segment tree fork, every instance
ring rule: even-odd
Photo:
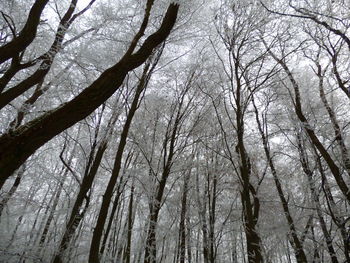
[[[173,3],[169,5],[159,29],[147,38],[137,52],[133,54],[127,54],[122,57],[120,61],[110,68],[104,71],[95,81],[72,100],[54,109],[9,133],[5,134],[0,137],[0,189],[7,178],[11,176],[16,169],[22,164],[39,148],[54,137],[63,131],[89,115],[112,95],[120,87],[129,71],[133,70],[143,64],[152,53],[154,49],[166,39],[176,22],[179,6],[178,4]]]
[[[21,32],[20,32],[18,36],[14,36],[13,40],[1,47],[0,48],[0,64],[1,64],[11,58],[18,56],[19,53],[27,48],[31,44],[34,39],[36,35],[37,29],[40,22],[40,17],[45,7],[49,0],[36,0],[31,9],[29,13],[27,21]]]

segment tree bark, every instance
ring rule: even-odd
[[[138,85],[136,89],[135,94],[122,131],[115,159],[111,177],[108,184],[102,199],[102,203],[100,208],[96,225],[94,230],[90,248],[89,263],[96,263],[100,262],[100,245],[104,228],[108,213],[109,205],[113,195],[113,191],[118,179],[121,167],[122,159],[125,147],[127,143],[127,138],[128,134],[133,118],[138,107],[139,100],[144,89],[147,85],[148,79],[151,73],[148,70],[150,65],[146,64],[143,74]]]
[[[128,208],[127,227],[127,240],[125,248],[124,257],[124,262],[126,263],[130,263],[131,261],[131,246],[132,234],[134,218],[133,219],[133,215],[134,191],[135,191],[134,182],[131,187],[130,194],[130,196]]]
[[[302,145],[301,137],[302,136],[298,135],[298,145],[300,160],[304,173],[306,174],[310,189],[313,200],[315,202],[316,210],[319,220],[322,231],[325,238],[325,240],[329,254],[331,258],[332,263],[339,263],[339,262],[337,258],[335,250],[333,246],[333,242],[330,234],[328,230],[327,229],[326,223],[321,211],[321,207],[319,197],[317,192],[316,194],[316,188],[314,184],[313,173],[313,172],[309,167],[305,150],[303,146]]]
[[[239,68],[238,62],[236,62],[235,69],[235,75],[237,84],[235,98],[236,102],[236,120],[237,138],[236,153],[238,154],[239,162],[239,175],[242,183],[240,192],[243,209],[244,227],[246,236],[246,240],[248,257],[248,263],[262,263],[263,259],[261,245],[261,240],[256,228],[258,221],[260,209],[260,202],[254,187],[250,182],[251,174],[251,162],[244,144],[244,112],[242,107],[241,96],[242,96],[241,92],[242,86],[238,72]]]
[[[350,205],[350,190],[342,176],[341,171],[325,147],[321,142],[312,128],[308,122],[302,110],[301,99],[300,95],[299,86],[294,78],[292,73],[289,69],[286,63],[282,60],[276,57],[270,50],[269,53],[283,69],[287,75],[291,83],[294,90],[294,98],[295,96],[294,109],[296,114],[303,128],[312,142],[327,164],[339,188],[343,194],[346,198]]]
[[[13,40],[1,47],[0,48],[0,64],[11,58],[18,56],[18,54],[26,49],[32,42],[36,36],[37,28],[40,22],[40,17],[42,12],[49,0],[36,0],[31,9],[29,13],[27,21],[25,25],[21,31],[18,36],[14,37]]]
[[[84,9],[80,12],[74,15],[73,14],[75,10],[78,0],[71,0],[70,5],[60,22],[56,31],[55,38],[51,46],[48,51],[36,60],[41,61],[39,68],[30,76],[15,86],[11,88],[0,94],[0,110],[13,100],[34,86],[42,82],[50,70],[53,63],[54,59],[57,54],[62,48],[62,43],[68,29],[75,19],[85,12],[87,8]],[[41,96],[42,94],[38,95]]]
[[[182,195],[181,206],[181,210],[179,228],[179,263],[185,263],[186,255],[186,227],[185,222],[186,224],[187,210],[187,205],[188,185],[190,176],[190,172],[184,174],[184,181]]]
[[[86,176],[84,176],[83,180],[80,187],[79,192],[76,199],[71,212],[69,218],[67,225],[60,243],[58,249],[58,251],[54,257],[53,263],[63,263],[62,258],[63,254],[67,248],[74,234],[76,229],[83,218],[88,204],[87,203],[85,207],[82,211],[84,200],[87,196],[88,191],[90,191],[93,182],[96,175],[104,153],[107,148],[107,142],[105,141],[99,146],[95,157],[90,170]]]
[[[298,263],[307,263],[308,261],[301,242],[298,236],[294,221],[289,209],[288,202],[284,194],[281,183],[278,177],[276,168],[272,159],[270,151],[268,138],[268,134],[264,132],[265,128],[262,124],[259,118],[259,112],[254,100],[254,96],[252,96],[252,100],[254,108],[256,120],[258,127],[259,132],[261,136],[264,150],[266,158],[272,174],[278,194],[282,204],[283,211],[287,220],[288,225],[289,229],[289,233],[291,236],[290,242],[295,254],[296,259]]]
[[[168,8],[162,23],[158,31],[148,37],[144,42],[137,52],[130,55],[126,55],[116,64],[102,73],[95,81],[72,100],[20,127],[11,133],[5,134],[0,137],[0,188],[7,178],[30,156],[39,148],[55,136],[89,115],[112,95],[121,85],[128,72],[143,64],[152,53],[155,48],[166,39],[174,25],[176,20],[179,7],[179,4],[171,3]]]

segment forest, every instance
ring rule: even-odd
[[[0,263],[350,263],[350,0],[0,0]]]

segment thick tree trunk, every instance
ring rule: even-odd
[[[32,87],[42,82],[50,70],[53,63],[54,59],[57,54],[62,48],[62,43],[69,27],[76,18],[84,12],[79,12],[77,15],[73,16],[77,3],[77,0],[71,0],[71,4],[65,14],[60,21],[56,33],[54,41],[49,50],[44,54],[40,58],[42,61],[39,67],[32,75],[15,86],[11,88],[0,94],[0,110],[4,107],[10,102],[28,90]]]
[[[5,134],[0,137],[0,187],[4,183],[7,178],[30,156],[39,148],[55,136],[89,115],[112,95],[121,85],[128,72],[143,64],[152,53],[155,48],[167,38],[176,21],[179,5],[175,4],[170,4],[164,18],[159,30],[147,38],[137,52],[131,54],[127,54],[116,64],[104,72],[88,87],[72,100],[17,129],[9,134]]]
[[[237,139],[236,151],[239,157],[239,176],[241,179],[242,183],[240,195],[241,195],[241,201],[243,209],[244,226],[246,237],[248,259],[248,263],[263,263],[263,259],[261,245],[261,240],[256,228],[258,221],[260,209],[260,202],[253,186],[250,181],[251,175],[251,166],[250,159],[244,145],[244,124],[243,120],[244,114],[242,110],[241,99],[241,84],[239,81],[239,76],[237,72],[239,67],[238,65],[235,66],[237,83],[236,96],[236,104],[237,108],[236,115]]]
[[[10,42],[1,47],[0,48],[0,64],[11,58],[16,57],[29,46],[34,39],[36,35],[37,29],[40,22],[40,17],[42,12],[49,0],[36,0],[31,9],[29,13],[27,21],[21,32]]]
[[[250,197],[250,193],[249,189],[241,191],[241,197],[243,208],[244,228],[246,236],[246,240],[248,257],[248,263],[262,263],[263,259],[261,247],[261,240],[259,235],[256,230],[257,221],[258,217],[251,211],[258,209],[255,207],[260,205],[251,202]]]

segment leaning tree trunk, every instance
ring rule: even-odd
[[[268,52],[282,68],[286,72],[287,76],[291,83],[294,90],[294,110],[303,128],[313,144],[328,166],[339,188],[343,194],[346,198],[350,205],[350,190],[342,175],[341,169],[338,166],[332,157],[327,150],[327,149],[322,143],[309,123],[305,116],[302,108],[300,91],[299,86],[292,73],[288,67],[284,60],[277,58],[277,56],[270,51]]]
[[[102,159],[104,153],[107,147],[107,141],[104,141],[98,148],[97,152],[91,167],[88,173],[84,177],[81,183],[80,187],[79,192],[76,199],[70,214],[67,225],[55,256],[54,257],[53,263],[62,263],[62,257],[76,231],[77,228],[83,218],[86,211],[88,204],[87,200],[84,209],[83,206],[84,199],[88,199],[87,194],[90,190],[93,182],[96,175]]]
[[[40,22],[40,17],[43,11],[49,0],[36,0],[31,9],[29,13],[28,18],[21,32],[11,41],[0,48],[0,64],[1,64],[11,58],[19,56],[19,53],[23,51],[31,44],[34,39],[36,35],[37,29]]]
[[[135,91],[135,94],[122,131],[118,147],[115,158],[112,174],[102,199],[102,203],[100,208],[96,225],[94,230],[90,248],[89,263],[96,263],[100,262],[100,248],[102,236],[109,209],[109,205],[112,199],[114,191],[115,186],[117,182],[121,168],[122,159],[123,155],[127,142],[128,133],[131,126],[132,120],[138,108],[138,105],[143,91],[146,87],[148,83],[149,78],[154,68],[153,66],[149,71],[150,64],[146,64],[143,74],[141,78]]]
[[[291,238],[289,240],[294,251],[296,259],[298,263],[308,263],[307,258],[305,253],[303,247],[302,243],[298,236],[294,221],[289,209],[287,198],[286,198],[282,188],[282,185],[278,177],[277,173],[270,151],[267,131],[265,135],[264,130],[267,130],[266,126],[264,127],[259,118],[259,112],[254,100],[254,96],[252,96],[252,101],[254,108],[256,120],[258,127],[259,132],[261,137],[266,158],[272,174],[278,194],[282,205],[283,211],[287,221]]]
[[[2,187],[6,179],[39,148],[54,137],[63,131],[89,115],[112,95],[121,85],[129,71],[133,70],[145,62],[152,53],[156,47],[166,39],[174,25],[177,17],[179,5],[172,2],[169,6],[158,31],[148,37],[136,52],[132,53],[147,27],[147,23],[143,23],[138,33],[135,37],[128,50],[119,62],[102,73],[95,81],[72,100],[53,110],[16,129],[9,134],[5,134],[0,137],[0,188]]]
[[[307,177],[308,182],[312,197],[315,204],[316,211],[318,216],[321,228],[322,231],[325,238],[325,240],[327,247],[332,263],[339,263],[333,244],[333,241],[331,236],[327,228],[325,219],[324,218],[321,209],[321,204],[319,198],[319,193],[317,193],[317,192],[313,177],[313,171],[310,169],[308,164],[306,152],[304,147],[302,144],[301,136],[299,133],[297,136],[297,143],[299,151],[300,163],[301,161],[302,168]]]
[[[44,81],[45,76],[47,75],[50,70],[53,63],[54,59],[57,54],[62,48],[62,44],[67,31],[71,24],[81,15],[89,9],[87,8],[83,9],[82,11],[74,15],[73,14],[77,5],[77,0],[72,0],[69,7],[64,15],[61,19],[57,29],[53,43],[47,52],[39,57],[38,61],[42,60],[41,61],[40,65],[36,71],[31,75],[12,88],[10,88],[0,94],[0,110],[13,100],[28,90],[32,87]],[[89,6],[96,0],[92,0]],[[7,78],[8,82],[11,79]],[[0,87],[2,89],[6,88],[5,87]],[[7,84],[3,82],[5,85]]]
[[[26,167],[25,162],[17,172],[17,174],[15,180],[10,189],[7,193],[6,192],[0,201],[0,223],[1,221],[1,217],[3,210],[7,204],[8,202],[15,193],[21,181],[26,169]]]

